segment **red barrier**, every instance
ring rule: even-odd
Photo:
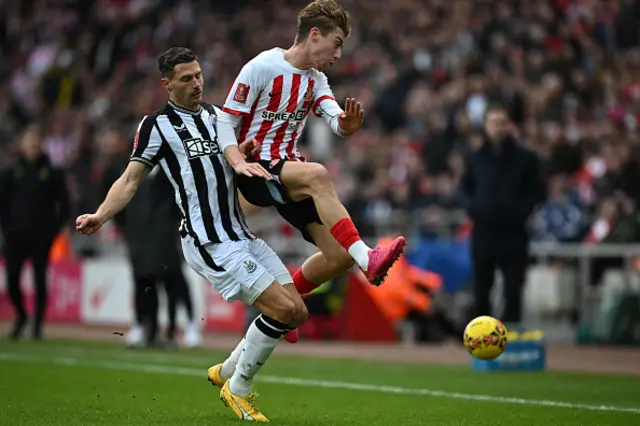
[[[362,341],[391,342],[396,341],[397,337],[394,325],[382,312],[373,299],[365,286],[371,285],[365,279],[362,273],[360,271],[350,274],[348,285],[347,300],[345,304],[345,314],[344,322],[345,332],[343,337],[345,340]]]

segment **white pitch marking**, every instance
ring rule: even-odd
[[[604,405],[597,405],[573,403],[557,401],[495,396],[478,394],[470,394],[446,391],[365,384],[349,382],[328,381],[267,375],[258,375],[255,380],[259,382],[308,387],[352,390],[371,392],[434,397],[463,400],[503,403],[521,405],[539,406],[574,409],[580,410],[631,413],[640,414],[640,408],[629,408]],[[0,352],[0,360],[6,361],[25,362],[71,366],[83,366],[114,370],[123,370],[141,372],[206,377],[206,369],[198,369],[186,367],[152,364],[143,364],[113,361],[86,362],[78,358],[68,357],[62,357],[44,358],[22,353]]]

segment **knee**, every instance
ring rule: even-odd
[[[332,178],[329,172],[323,165],[316,163],[310,163],[306,175],[305,184],[315,192],[320,192],[332,188]]]
[[[308,310],[303,301],[296,306],[294,315],[293,316],[293,320],[288,324],[292,328],[296,328],[303,324],[307,321],[308,317]]]
[[[283,324],[289,325],[293,322],[296,315],[296,305],[294,301],[289,298],[283,298],[273,310],[273,319]]]

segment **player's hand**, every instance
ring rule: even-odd
[[[339,115],[338,119],[340,128],[345,134],[350,135],[354,133],[361,128],[364,116],[364,111],[361,106],[361,103],[351,98],[347,98],[345,104],[344,112]]]
[[[238,145],[239,150],[245,160],[249,157],[252,157],[257,155],[260,153],[262,146],[254,137],[243,142]]]
[[[251,177],[259,177],[268,180],[272,180],[272,175],[268,172],[258,163],[250,163],[244,162],[235,166],[234,168],[237,174],[246,176]]]
[[[76,228],[78,232],[84,235],[91,235],[98,231],[104,223],[105,221],[95,214],[83,214],[76,219]]]

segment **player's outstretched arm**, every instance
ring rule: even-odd
[[[78,217],[76,221],[76,228],[81,234],[88,235],[94,234],[100,227],[123,209],[131,200],[137,191],[141,183],[148,175],[151,169],[146,165],[138,161],[131,161],[127,168],[121,176],[111,187],[104,201],[94,214],[85,214]]]
[[[361,106],[361,103],[351,98],[347,98],[345,104],[344,112],[338,115],[338,125],[341,131],[344,136],[349,136],[351,135],[360,129],[363,123],[364,115],[364,111]]]

